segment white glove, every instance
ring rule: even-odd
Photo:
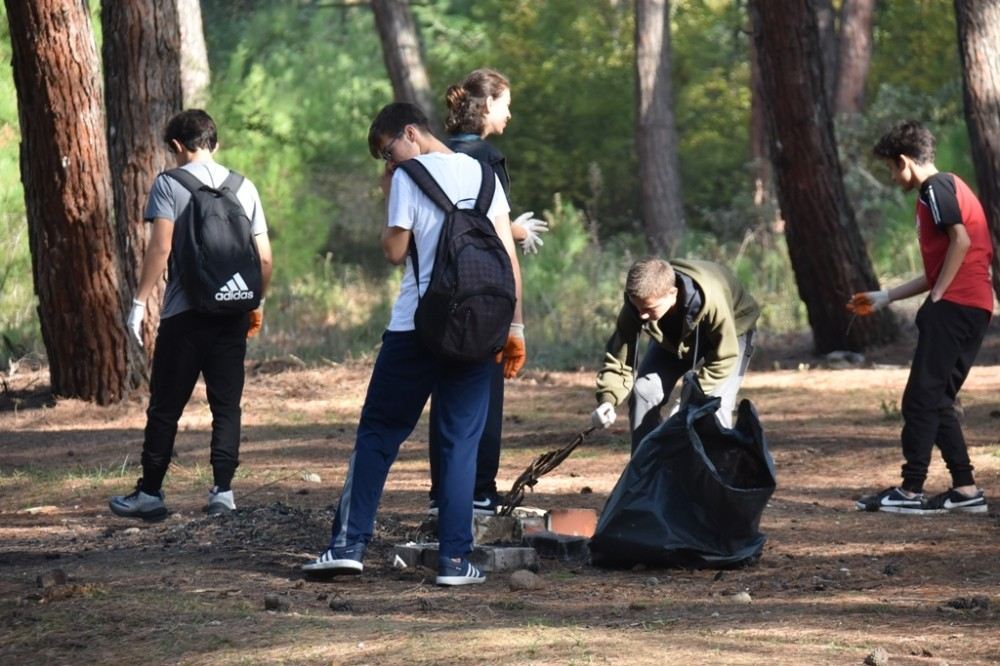
[[[141,347],[143,346],[142,331],[142,326],[146,311],[146,307],[145,303],[133,298],[132,306],[127,319],[127,328],[131,331]]]
[[[524,239],[520,241],[522,249],[525,254],[537,253],[539,248],[545,244],[539,234],[549,231],[547,221],[533,218],[533,212],[529,211],[521,215],[515,219],[512,225],[517,225],[523,228],[527,234]]]
[[[615,422],[616,418],[615,406],[608,402],[603,402],[593,411],[591,417],[592,425],[595,427],[608,428]]]
[[[864,292],[864,295],[868,300],[871,305],[872,311],[877,312],[890,304],[889,290],[880,290],[878,291]]]

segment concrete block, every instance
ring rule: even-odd
[[[474,515],[472,524],[473,540],[475,544],[489,545],[504,544],[520,544],[522,537],[521,521],[512,516],[486,515]],[[424,520],[418,529],[418,538],[429,541],[437,538],[438,518],[431,516]]]
[[[533,548],[521,546],[476,546],[469,556],[469,560],[485,572],[511,571],[521,569],[538,570],[538,556]],[[438,564],[438,544],[433,542],[411,543],[394,546],[390,556],[394,563],[397,557],[409,567],[422,567],[436,571]]]
[[[537,551],[539,557],[556,559],[569,562],[583,562],[589,560],[590,556],[588,543],[589,539],[585,537],[559,534],[547,531],[524,535],[524,544],[533,548]]]

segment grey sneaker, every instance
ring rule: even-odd
[[[204,510],[210,515],[218,515],[230,513],[236,509],[233,491],[231,490],[223,492],[219,492],[217,486],[213,486],[209,493],[208,499],[208,503]]]
[[[138,518],[150,521],[160,520],[166,517],[168,510],[164,502],[164,495],[161,489],[156,495],[147,494],[141,490],[142,479],[138,479],[134,492],[128,495],[112,497],[109,502],[109,508],[116,516],[131,518]]]

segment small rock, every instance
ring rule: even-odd
[[[318,474],[309,472],[310,473],[302,473],[301,478],[305,481],[310,483],[314,483],[318,484],[322,482],[322,478]]]
[[[902,571],[902,565],[896,562],[890,562],[885,565],[883,569],[883,573],[888,576],[892,576],[900,574]]]
[[[288,612],[290,608],[290,603],[274,594],[265,595],[264,604],[264,610],[282,612]]]
[[[750,594],[746,591],[742,591],[733,595],[733,602],[740,604],[748,604],[752,603],[752,598]]]
[[[67,583],[67,577],[64,571],[57,568],[37,576],[36,581],[37,587],[45,589],[58,585],[63,585]]]
[[[652,576],[643,581],[646,586],[654,587],[660,584],[659,578]]]
[[[336,598],[335,597],[330,599],[328,605],[331,610],[337,612],[344,612],[348,613],[353,612],[353,607],[350,601]]]
[[[715,618],[721,617],[718,611],[716,611],[711,613],[710,617]]]
[[[884,648],[876,648],[865,658],[863,663],[868,666],[887,666],[889,662],[889,654]]]
[[[973,597],[958,597],[948,601],[945,605],[948,607],[960,610],[978,610],[976,609],[988,610],[990,605],[990,601],[988,597],[984,596],[975,596]]]
[[[591,487],[587,486],[583,486],[580,490],[580,494],[591,494],[593,493],[593,489]]]
[[[141,531],[140,528],[136,527],[130,527],[122,531],[123,534],[137,534]]]
[[[523,569],[513,572],[510,576],[509,581],[509,585],[512,590],[533,590],[541,587],[541,579],[534,573],[528,570]]]

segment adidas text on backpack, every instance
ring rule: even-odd
[[[414,319],[416,331],[422,343],[441,358],[462,362],[481,361],[501,351],[507,338],[515,307],[515,284],[511,261],[487,213],[495,191],[495,175],[489,166],[482,163],[482,183],[473,208],[460,208],[452,202],[424,166],[416,158],[398,164],[436,206],[446,213],[437,247],[429,285],[419,300]],[[419,290],[419,262],[415,246],[411,243],[410,254]]]
[[[232,170],[219,189],[204,184],[185,169],[177,168],[164,172],[179,182],[191,193],[191,200],[177,221],[174,233],[170,270],[175,271],[193,308],[203,313],[218,314],[248,312],[259,307],[262,287],[262,274],[259,254],[251,223],[236,194],[244,178]]]

